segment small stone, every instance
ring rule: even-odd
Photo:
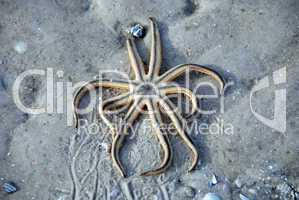
[[[109,144],[105,143],[101,143],[99,146],[99,150],[102,151],[102,150],[106,152],[109,152],[110,146],[109,148]]]
[[[8,183],[4,183],[2,187],[5,192],[9,194],[14,193],[17,191],[17,186],[12,182],[6,182]]]
[[[221,199],[217,194],[213,193],[207,193],[202,200],[221,200]]]
[[[130,30],[130,33],[136,38],[143,38],[145,35],[145,31],[144,27],[139,24],[134,25]]]
[[[209,183],[210,188],[211,187],[217,184],[218,182],[217,178],[215,174],[213,174],[211,179]]]
[[[189,47],[187,50],[186,48],[186,53],[188,57],[190,57],[192,53],[192,51]]]
[[[27,48],[27,44],[25,42],[21,41],[20,41],[16,43],[14,47],[14,49],[17,53],[22,54],[26,52]]]

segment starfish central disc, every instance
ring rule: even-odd
[[[146,83],[143,83],[138,86],[137,86],[136,90],[136,94],[142,96],[157,96],[159,95],[159,91],[157,87],[153,84],[149,82],[144,82]]]

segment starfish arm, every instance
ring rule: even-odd
[[[126,93],[119,95],[106,100],[101,103],[102,107],[100,108],[104,111],[114,111],[121,106],[127,106],[131,103],[132,99],[133,98],[131,93]]]
[[[112,135],[112,137],[113,139],[116,133],[116,128],[106,115],[105,111],[106,111],[112,108],[117,108],[117,107],[130,104],[132,100],[130,94],[131,93],[126,93],[120,95],[104,101],[100,103],[98,108],[98,112],[101,118],[111,131]]]
[[[135,77],[136,80],[143,80],[145,75],[144,68],[144,64],[138,52],[133,38],[128,37],[126,41],[128,52],[130,63],[131,66],[133,70]]]
[[[182,94],[186,96],[191,102],[192,104],[192,108],[191,113],[190,115],[194,114],[197,110],[198,108],[196,95],[190,90],[189,89],[177,86],[166,86],[159,88],[159,89],[162,94],[162,95],[175,94]]]
[[[76,93],[73,100],[73,112],[75,123],[75,127],[78,128],[79,122],[78,108],[80,103],[81,98],[89,92],[93,90],[95,90],[101,87],[103,88],[107,88],[122,89],[127,91],[131,90],[133,83],[130,83],[126,81],[119,80],[119,81],[99,80],[95,80],[88,82],[79,89]]]
[[[119,158],[119,152],[122,145],[123,141],[128,133],[129,126],[132,126],[134,121],[138,116],[139,115],[141,110],[140,109],[143,105],[141,97],[140,99],[135,100],[133,104],[128,111],[128,112],[125,117],[124,122],[126,122],[123,127],[123,129],[122,133],[118,132],[113,139],[111,150],[111,154],[112,160],[115,166],[123,177],[125,177],[125,172],[123,167]]]
[[[188,135],[185,133],[182,122],[182,117],[176,112],[174,112],[174,108],[172,104],[169,100],[164,99],[160,99],[159,102],[159,104],[163,109],[171,120],[175,127],[178,132],[179,135],[187,146],[188,146],[191,151],[193,155],[193,159],[190,169],[189,167],[189,171],[193,170],[197,164],[198,160],[198,153],[196,148],[193,143],[190,139]]]
[[[158,78],[158,81],[163,82],[168,82],[173,80],[187,71],[194,71],[199,72],[205,74],[209,76],[213,79],[217,81],[220,87],[220,90],[223,91],[225,82],[221,76],[216,72],[206,67],[194,64],[182,64],[170,69]]]
[[[157,102],[153,102],[152,100],[148,100],[146,103],[151,121],[152,121],[153,128],[155,129],[155,133],[162,147],[164,155],[162,162],[158,168],[156,169],[145,172],[144,171],[141,175],[145,176],[149,176],[161,174],[163,172],[168,168],[170,164],[172,159],[172,155],[171,146],[169,142],[168,136],[162,132],[159,126],[163,123],[161,118],[160,111],[158,107]]]
[[[150,56],[149,65],[149,72],[148,74],[151,80],[155,77],[159,75],[160,67],[162,63],[162,48],[159,30],[158,31],[157,24],[154,18],[149,18],[150,22],[152,39]]]

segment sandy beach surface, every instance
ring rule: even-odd
[[[298,124],[299,58],[299,0],[163,0],[121,0],[0,0],[0,185],[12,181],[17,188],[17,192],[8,195],[1,187],[0,200],[96,200],[107,199],[179,200],[183,199],[226,200],[292,200],[299,199],[299,128]],[[138,175],[142,172],[159,166],[163,153],[152,129],[149,117],[145,114],[138,119],[135,128],[123,145],[120,156],[128,177],[122,178],[112,163],[109,149],[112,139],[108,127],[91,112],[83,116],[89,126],[78,130],[68,124],[72,116],[68,94],[73,93],[66,88],[82,81],[93,80],[101,72],[108,70],[131,74],[124,34],[136,23],[141,24],[146,30],[144,39],[136,39],[138,49],[144,61],[147,62],[151,43],[151,37],[148,17],[155,17],[160,31],[163,48],[162,73],[182,63],[194,63],[207,66],[221,74],[230,85],[226,88],[224,98],[209,98],[200,100],[200,107],[204,110],[216,110],[213,114],[197,115],[188,120],[188,127],[193,127],[190,137],[198,150],[200,160],[192,173],[186,172],[192,159],[189,149],[177,135],[169,136],[174,156],[169,168],[163,175],[144,177]],[[24,77],[17,93],[25,106],[32,108],[47,108],[39,114],[24,113],[16,104],[13,92],[18,77],[31,70],[40,73]],[[193,72],[188,79],[190,89],[194,89],[200,83],[209,79]],[[104,90],[103,95],[106,99],[116,95],[120,91]],[[48,96],[51,89],[46,75],[52,76],[54,97]],[[210,90],[204,87],[196,89],[196,94],[209,94]],[[57,92],[62,83],[64,88],[63,93]],[[116,76],[111,73],[104,76],[112,79]],[[178,83],[185,84],[185,78],[179,78]],[[114,120],[118,121],[123,117],[120,113]],[[98,129],[96,134],[90,134],[94,128]],[[53,105],[48,101],[54,99]],[[200,127],[201,122],[207,126]]]

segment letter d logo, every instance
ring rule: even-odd
[[[275,91],[274,104],[274,117],[273,119],[269,119],[261,115],[254,110],[252,106],[252,97],[254,93],[262,89],[269,87],[269,78],[270,77],[266,76],[257,83],[252,89],[250,93],[250,107],[252,112],[257,119],[262,122],[266,125],[282,133],[286,132],[286,89],[276,89]],[[284,67],[274,72],[273,73],[273,80],[275,85],[281,84],[286,82],[286,67]]]

